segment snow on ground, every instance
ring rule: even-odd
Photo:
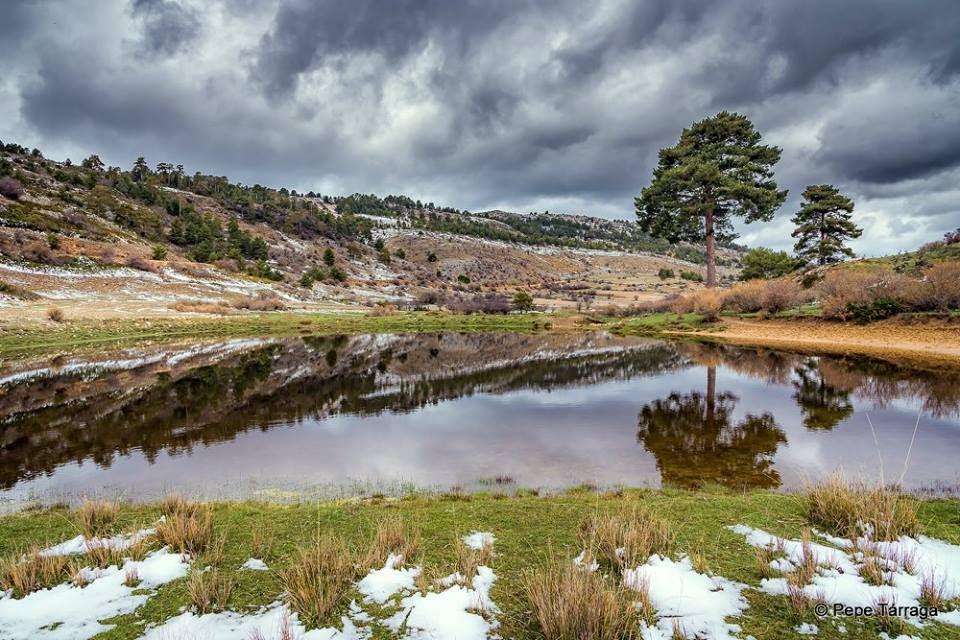
[[[40,551],[39,556],[61,556],[87,553],[90,549],[104,547],[116,550],[124,550],[155,533],[155,529],[150,528],[140,530],[131,534],[120,534],[110,537],[96,537],[88,539],[81,535]]]
[[[479,566],[469,588],[456,583],[440,592],[416,593],[403,599],[398,612],[384,622],[395,633],[405,626],[407,633],[406,638],[413,640],[436,640],[445,639],[468,640],[485,640],[498,626],[497,621],[489,619],[479,613],[496,614],[499,610],[490,598],[489,591],[497,577],[489,567]],[[455,575],[448,577],[447,582],[455,579]]]
[[[358,590],[365,596],[365,601],[383,604],[395,594],[407,590],[412,590],[415,585],[415,580],[421,571],[421,567],[405,568],[399,568],[403,561],[403,556],[390,553],[382,569],[371,570],[357,585]]]
[[[466,545],[472,549],[477,550],[481,550],[486,546],[490,546],[492,547],[496,539],[493,533],[487,532],[475,531],[463,537],[463,540]]]
[[[241,567],[241,569],[251,570],[258,571],[265,571],[270,570],[266,564],[262,559],[250,557]]]
[[[273,640],[286,637],[301,640],[363,640],[370,637],[369,630],[357,627],[349,617],[344,616],[341,620],[343,627],[342,631],[334,628],[307,630],[299,621],[296,613],[291,611],[284,605],[275,603],[257,613],[245,614],[229,611],[199,615],[188,611],[169,619],[163,624],[149,628],[142,640],[200,639],[207,640],[244,640],[261,637],[267,640]]]
[[[152,589],[187,575],[190,563],[179,555],[164,550],[151,552],[143,561],[127,561],[123,568],[114,566],[104,569],[84,569],[83,573],[90,583],[81,587],[68,583],[31,593],[20,599],[14,599],[8,594],[0,595],[0,636],[6,640],[40,640],[45,639],[70,640],[84,640],[111,629],[114,625],[102,624],[100,620],[131,613],[147,601],[151,593],[133,593],[142,589]],[[127,573],[135,571],[141,582],[135,589],[124,585]]]
[[[650,558],[647,563],[624,573],[624,585],[635,589],[648,588],[650,600],[659,613],[655,628],[642,623],[642,635],[645,640],[668,640],[673,637],[676,624],[686,637],[708,640],[721,640],[734,639],[741,626],[725,622],[725,617],[738,615],[749,606],[740,593],[745,586],[722,577],[705,575],[694,570],[688,557],[682,557],[678,562],[655,555]]]
[[[870,549],[888,565],[885,576],[891,584],[877,585],[868,584],[860,575],[864,554],[854,550],[851,541],[827,538],[849,549],[851,553],[814,543],[810,545],[811,552],[816,559],[818,568],[811,584],[804,586],[804,592],[812,598],[820,598],[830,605],[839,604],[856,607],[872,607],[882,602],[908,608],[918,608],[922,582],[926,578],[933,577],[942,588],[944,597],[949,600],[960,596],[960,546],[923,536],[915,538],[905,536],[893,542],[873,542],[864,538],[857,541],[856,548]],[[772,561],[771,567],[788,572],[803,558],[802,541],[778,538],[761,530],[742,525],[734,525],[731,530],[744,536],[748,544],[755,547],[782,550],[786,558]],[[787,595],[787,582],[783,577],[761,580],[761,591],[775,595]],[[941,623],[960,625],[960,610],[941,612],[934,618]],[[903,619],[918,626],[923,623],[919,612],[903,611]]]
[[[816,635],[819,633],[819,629],[817,625],[809,623],[803,623],[793,628],[800,635]]]

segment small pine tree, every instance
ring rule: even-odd
[[[797,226],[791,236],[797,239],[794,250],[799,260],[806,264],[826,265],[842,261],[846,257],[854,257],[854,252],[844,244],[849,239],[859,238],[863,232],[850,218],[855,205],[852,200],[841,194],[837,188],[831,185],[811,185],[802,193],[804,200],[799,211],[791,220]]]
[[[528,292],[522,291],[517,291],[513,297],[512,304],[515,309],[523,313],[533,309],[533,298]]]
[[[323,254],[323,262],[329,267],[333,267],[335,263],[335,255],[333,251],[330,247],[327,247]]]

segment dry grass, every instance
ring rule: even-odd
[[[239,300],[234,303],[234,308],[254,311],[276,311],[286,309],[286,306],[279,297],[274,294],[264,292],[257,296],[246,297]]]
[[[131,566],[125,570],[124,585],[130,588],[135,588],[140,582],[138,572],[136,567]]]
[[[628,568],[634,567],[644,563],[654,554],[668,556],[673,547],[675,537],[668,524],[664,521],[643,510],[626,508],[617,513],[602,515],[593,515],[581,522],[578,534],[578,541],[597,561],[603,568],[619,573]]]
[[[420,551],[421,537],[419,530],[410,530],[400,518],[395,517],[382,520],[378,523],[365,566],[378,568],[383,566],[391,554],[402,556],[402,562],[409,562],[415,559]]]
[[[180,301],[170,305],[169,308],[178,312],[191,313],[199,313],[217,315],[229,315],[234,313],[234,310],[224,304],[217,302],[191,301]]]
[[[67,557],[58,555],[41,556],[38,548],[33,548],[24,557],[18,553],[0,559],[0,589],[13,591],[14,597],[21,597],[39,589],[58,584],[73,577],[75,571]]]
[[[945,595],[945,586],[944,581],[932,573],[928,573],[923,576],[921,580],[919,602],[924,606],[937,608],[939,610],[944,610],[947,603]]]
[[[98,540],[87,541],[85,548],[85,556],[92,565],[97,567],[104,568],[115,565],[122,566],[126,555],[125,550],[120,550],[110,545]]]
[[[263,525],[253,531],[251,543],[252,557],[264,560],[268,560],[272,553],[274,537],[273,539],[273,532],[263,528]]]
[[[585,572],[567,564],[562,566],[552,566],[529,573],[523,577],[523,585],[533,616],[546,640],[632,640],[639,637],[638,612],[631,603],[637,598],[637,593],[622,586],[609,582],[597,573]]]
[[[156,274],[159,270],[153,262],[139,255],[132,255],[127,258],[125,263],[127,267]]]
[[[118,501],[100,501],[84,500],[79,509],[80,526],[85,538],[91,538],[108,534],[119,513],[120,507]]]
[[[62,323],[65,319],[65,315],[62,309],[58,307],[50,307],[47,311],[47,318],[53,322]]]
[[[781,574],[769,565],[775,558],[775,554],[772,548],[764,547],[758,547],[754,549],[755,563],[757,572],[761,578],[772,578]]]
[[[205,550],[202,557],[203,562],[208,566],[218,566],[222,564],[225,553],[226,536],[221,534],[215,537]]]
[[[205,571],[193,571],[187,586],[193,609],[200,614],[218,611],[225,609],[230,598],[233,588],[233,583],[229,576],[222,575],[216,568]]]
[[[175,511],[166,516],[165,520],[157,525],[156,531],[157,539],[164,545],[168,545],[179,553],[184,553],[195,556],[203,552],[211,541],[213,532],[213,515],[209,508],[194,505],[190,505],[179,511]]]
[[[125,552],[127,557],[135,561],[141,561],[145,559],[151,548],[151,544],[144,538],[138,538],[128,546]]]
[[[325,534],[320,537],[313,546],[298,549],[297,556],[288,568],[281,572],[280,579],[288,603],[299,615],[301,620],[309,627],[317,627],[348,597],[353,581],[358,575],[358,566],[350,549],[338,538]]]
[[[887,584],[891,584],[891,579],[887,573],[885,564],[879,557],[870,555],[865,557],[858,569],[860,575],[867,584],[878,586]]]
[[[881,486],[870,486],[864,483],[848,483],[839,475],[806,489],[808,505],[808,518],[811,523],[835,534],[852,539],[869,532],[874,540],[894,540],[903,535],[915,535],[919,529],[917,505],[897,492]]]

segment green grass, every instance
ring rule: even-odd
[[[213,504],[216,535],[227,536],[226,553],[218,569],[236,581],[228,608],[243,611],[271,603],[282,595],[275,572],[290,563],[297,545],[308,543],[324,531],[333,533],[360,551],[370,543],[378,519],[396,516],[422,532],[421,561],[426,570],[440,576],[454,571],[453,537],[475,530],[489,530],[496,534],[494,568],[499,578],[491,594],[501,609],[502,637],[529,640],[541,637],[532,626],[520,584],[523,572],[553,558],[566,562],[579,552],[575,540],[577,525],[586,515],[640,504],[670,523],[677,536],[677,553],[694,552],[701,554],[712,572],[755,586],[760,584],[751,547],[724,527],[740,522],[781,535],[797,538],[806,524],[804,499],[800,496],[762,492],[739,494],[716,489],[698,492],[677,491],[629,491],[601,494],[584,489],[541,498],[524,491],[518,498],[493,495],[430,497],[417,496],[394,500],[285,505],[246,502]],[[77,513],[60,508],[0,516],[0,553],[13,553],[32,543],[47,544],[62,541],[77,534]],[[784,599],[749,590],[745,594],[751,606],[737,622],[743,625],[742,638],[751,634],[759,640],[797,637],[792,628],[799,622],[789,616]],[[117,627],[99,638],[136,638],[143,630],[137,621],[160,622],[177,614],[188,602],[186,578],[166,585],[135,614],[115,619]],[[920,517],[926,534],[960,544],[960,500],[929,500],[920,504]],[[267,560],[271,572],[237,571],[251,553],[255,530],[267,532],[274,542]],[[844,620],[849,633],[841,635],[830,620],[819,620],[820,638],[837,639],[877,638],[877,629],[868,621]],[[128,530],[154,521],[161,513],[158,505],[125,505],[118,519],[117,530]],[[926,638],[955,638],[955,629],[935,624],[911,634]],[[340,617],[335,614],[326,622],[331,625]]]
[[[488,331],[533,332],[551,329],[553,317],[541,314],[474,315],[459,315],[430,312],[407,312],[384,316],[373,316],[359,313],[345,314],[282,312],[197,319],[180,318],[140,320],[69,320],[61,324],[11,325],[0,327],[0,357],[11,357],[24,354],[89,347],[120,346],[128,342],[197,337],[320,335],[363,333],[394,333],[448,331]]]
[[[644,335],[655,336],[666,332],[677,331],[688,331],[702,329],[709,326],[700,315],[693,313],[682,314],[668,313],[653,313],[614,321],[607,327],[612,331],[626,335]]]

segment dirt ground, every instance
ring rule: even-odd
[[[960,364],[960,322],[939,321],[919,322],[897,319],[866,325],[844,324],[819,320],[755,320],[726,318],[723,322],[721,330],[699,333],[726,342],[848,355],[868,355],[894,361],[908,360],[929,363],[953,365]]]

